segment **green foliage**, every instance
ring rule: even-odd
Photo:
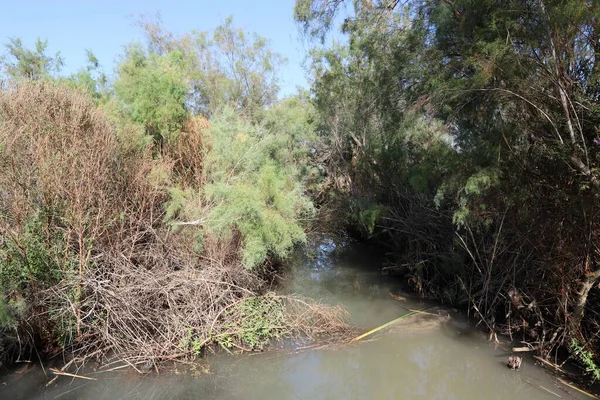
[[[180,342],[178,347],[182,351],[187,352],[191,352],[195,356],[200,356],[202,352],[204,344],[194,333],[194,328],[188,328],[185,333]]]
[[[311,70],[315,106],[318,112],[331,194],[385,206],[390,214],[377,237],[396,249],[402,264],[422,266],[417,275],[439,294],[449,283],[464,278],[473,301],[489,309],[479,310],[483,318],[497,312],[497,302],[489,300],[491,293],[503,293],[513,286],[540,303],[543,315],[555,315],[554,324],[569,333],[554,331],[554,337],[584,336],[593,344],[593,327],[598,325],[598,306],[582,297],[559,300],[556,289],[565,292],[581,285],[581,278],[598,269],[585,261],[598,247],[594,240],[600,230],[598,215],[600,147],[599,136],[600,65],[597,61],[600,7],[598,2],[564,1],[473,0],[388,2],[383,0],[332,1],[296,0],[295,19],[308,35],[323,39],[330,29],[338,28],[345,40],[313,50]],[[366,231],[377,217],[369,206],[356,205],[352,223]],[[549,331],[536,325],[537,338]],[[343,24],[334,25],[343,12]]]
[[[52,233],[45,222],[51,215],[46,212],[41,212],[31,218],[25,226],[24,232],[20,236],[8,235],[0,246],[0,283],[6,292],[20,291],[30,284],[39,284],[50,285],[60,280],[62,275],[62,271],[58,262],[62,243],[62,238],[60,234]]]
[[[159,21],[145,20],[140,22],[147,36],[149,54],[163,56],[175,52],[181,55],[181,64],[183,77],[189,88],[185,102],[193,112],[210,118],[223,107],[227,106],[254,120],[261,120],[266,108],[275,103],[279,89],[278,82],[278,68],[285,61],[280,55],[272,51],[268,40],[254,33],[247,32],[233,24],[233,20],[230,16],[212,32],[203,32],[193,31],[178,37],[163,30]]]
[[[185,190],[178,187],[172,187],[168,189],[169,195],[169,199],[165,205],[165,220],[169,221],[173,220],[182,209],[190,200],[193,196],[193,189],[187,189]]]
[[[325,35],[331,28],[333,22],[340,8],[342,8],[343,1],[339,1],[327,2],[327,6],[323,8],[323,2],[315,0],[298,0],[295,2],[294,13],[294,18],[301,26],[304,33],[311,36],[320,38],[324,42]]]
[[[4,295],[1,291],[0,294],[0,330],[11,328],[15,325],[14,317],[12,316],[4,299]]]
[[[6,295],[0,290],[0,332],[4,330],[13,330],[17,328],[19,324],[18,320],[25,315],[26,303],[21,299],[8,298],[8,301]]]
[[[493,187],[500,184],[501,173],[498,169],[492,168],[488,168],[479,171],[466,178],[466,181],[458,181],[459,190],[456,196],[456,209],[453,216],[453,221],[456,225],[461,226],[468,222],[472,210],[476,211],[485,205],[481,201]],[[452,185],[442,185],[436,196],[435,200],[439,207],[444,191],[449,189]],[[479,221],[488,224],[492,222],[488,220]],[[458,183],[454,182],[455,186]]]
[[[48,45],[47,40],[37,39],[34,49],[27,49],[20,38],[9,38],[9,42],[5,45],[7,52],[0,60],[0,67],[8,77],[16,80],[25,79],[37,80],[51,77],[53,73],[59,73],[64,62],[59,52],[52,56],[48,55],[46,52]]]
[[[127,48],[125,56],[118,69],[119,78],[114,82],[114,89],[117,97],[121,102],[125,113],[132,121],[144,127],[146,135],[153,137],[156,143],[160,145],[164,141],[173,140],[180,132],[184,121],[188,115],[186,108],[186,96],[189,88],[184,79],[183,74],[184,61],[181,52],[173,52],[162,56],[152,53],[148,53],[138,44],[133,44]]]
[[[95,100],[101,103],[107,102],[109,99],[108,77],[101,70],[99,62],[95,55],[90,50],[86,50],[86,54],[88,59],[88,63],[86,67],[82,68],[77,72],[66,78],[66,82],[89,93]]]
[[[374,233],[376,225],[380,223],[380,219],[386,215],[386,207],[380,204],[374,203],[367,199],[361,198],[355,201],[352,207],[354,212],[352,217],[354,220],[353,222],[370,234]]]
[[[579,342],[575,339],[571,339],[570,349],[572,353],[585,367],[587,372],[592,374],[596,380],[600,380],[600,369],[594,360],[594,356],[592,352],[586,351],[583,346],[579,344]]]
[[[60,252],[62,248],[62,235],[48,231],[47,219],[51,217],[49,212],[41,212],[35,216],[31,217],[29,221],[25,226],[24,232],[20,236],[10,235],[0,236],[0,329],[13,329],[17,327],[17,320],[24,315],[26,304],[26,295],[31,285],[39,288],[48,287],[60,281],[63,275],[63,271],[59,262]]]
[[[274,105],[267,109],[263,123],[265,129],[272,133],[275,138],[269,143],[271,156],[280,163],[285,165],[291,163],[303,168],[304,174],[310,162],[311,151],[318,139],[316,133],[318,125],[318,116],[307,92],[302,91],[297,94],[279,101]]]
[[[254,350],[261,350],[270,343],[273,339],[279,339],[286,329],[287,324],[285,318],[284,305],[282,300],[275,297],[264,296],[262,297],[251,297],[237,304],[229,313],[229,314],[235,322],[229,324],[229,332],[216,338],[218,344],[227,349],[232,347],[234,340],[242,343]]]
[[[213,137],[213,150],[209,153],[207,162],[210,183],[206,185],[206,193],[211,202],[215,204],[207,218],[207,227],[219,235],[229,235],[235,228],[241,233],[244,241],[243,261],[246,268],[253,268],[263,263],[269,255],[279,259],[285,258],[295,243],[305,241],[305,236],[298,219],[309,217],[313,211],[311,202],[304,194],[298,179],[298,170],[293,164],[283,165],[271,156],[272,145],[277,150],[277,135],[262,128],[254,126],[236,116],[230,108],[213,121],[211,132]]]
[[[216,58],[220,59],[221,69],[225,72],[231,83],[231,91],[225,95],[229,105],[237,105],[239,111],[255,119],[259,118],[265,107],[274,103],[279,89],[275,69],[280,64],[284,61],[282,57],[270,50],[268,40],[256,34],[247,34],[242,29],[234,27],[230,16],[224,23],[216,28],[213,35],[213,42],[218,52]]]
[[[243,263],[248,268],[260,266],[266,259],[269,254],[279,259],[285,258],[295,243],[305,241],[304,231],[295,219],[297,208],[305,208],[308,202],[304,199],[295,196],[294,191],[279,193],[274,197],[270,197],[263,191],[270,190],[268,186],[261,185],[255,186],[248,184],[241,183],[233,185],[215,184],[207,186],[207,191],[211,199],[219,204],[211,212],[209,216],[209,228],[220,235],[230,235],[232,227],[238,229],[241,233],[244,240]],[[285,183],[283,179],[277,178],[277,184]]]
[[[158,22],[141,21],[148,38],[147,49],[136,43],[128,47],[118,70],[118,79],[113,83],[117,101],[107,106],[115,112],[117,124],[122,125],[121,115],[132,123],[143,126],[145,135],[152,136],[159,147],[168,144],[175,148],[184,123],[191,113],[201,113],[210,118],[211,132],[203,139],[206,143],[205,170],[199,171],[208,182],[205,186],[181,187],[167,167],[156,165],[149,176],[154,187],[168,189],[169,199],[165,204],[165,221],[173,222],[173,227],[180,229],[178,220],[199,221],[194,234],[194,248],[200,252],[204,247],[204,229],[225,239],[237,230],[243,237],[243,262],[249,269],[258,266],[268,258],[283,259],[295,244],[306,239],[299,220],[312,216],[313,206],[304,193],[303,181],[310,175],[313,183],[316,179],[307,161],[316,128],[314,115],[306,93],[275,103],[278,90],[276,68],[282,61],[281,57],[271,51],[265,39],[234,27],[230,17],[212,33],[196,32],[177,37],[163,30]]]
[[[497,180],[493,173],[494,171],[490,175],[490,171],[480,171],[472,176],[466,181],[464,190],[466,194],[471,195],[478,195],[480,194],[491,186],[493,180]]]
[[[313,153],[317,123],[307,92],[278,102],[275,68],[279,61],[264,39],[241,32],[228,21],[211,37],[193,34],[195,41],[153,38],[147,49],[137,43],[127,47],[112,87],[108,86],[95,57],[89,52],[89,65],[76,74],[53,82],[9,84],[3,87],[1,132],[0,213],[0,341],[11,331],[26,331],[46,348],[78,346],[128,340],[126,335],[107,333],[120,323],[110,319],[105,301],[127,301],[123,290],[133,281],[112,279],[110,271],[145,268],[148,274],[190,272],[233,275],[219,278],[231,283],[235,293],[212,305],[199,290],[184,291],[205,304],[195,311],[201,320],[216,310],[223,311],[249,291],[257,289],[263,280],[238,266],[257,269],[266,263],[282,261],[298,243],[305,241],[304,223],[316,212],[306,193],[306,183],[316,181],[309,158]],[[275,299],[256,299],[235,307],[234,330],[218,337],[219,344],[239,343],[259,349],[282,332],[283,305]],[[171,345],[199,356],[209,332],[196,328],[180,334],[181,343]],[[160,322],[139,321],[151,341],[158,325],[170,327],[181,311],[170,308],[156,315]],[[147,253],[165,256],[158,269]],[[88,277],[106,276],[99,287]],[[119,299],[105,295],[114,291]],[[212,119],[192,114],[200,112]]]

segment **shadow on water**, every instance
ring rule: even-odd
[[[511,371],[506,366],[507,352],[492,348],[480,331],[474,329],[463,317],[444,309],[440,318],[420,314],[401,321],[376,336],[355,344],[303,351],[275,351],[237,356],[213,355],[202,361],[210,364],[209,373],[196,377],[189,374],[166,373],[140,377],[132,373],[102,374],[97,382],[61,377],[54,386],[43,388],[48,380],[39,368],[30,368],[28,372],[14,372],[0,378],[0,399],[305,399],[511,399],[518,398],[535,399],[579,398],[575,393],[567,394],[555,385],[554,378],[528,361],[520,371]],[[408,298],[406,302],[395,301],[388,293],[398,286],[382,279],[378,270],[382,260],[366,248],[325,239],[296,254],[292,268],[285,274],[283,292],[305,295],[333,304],[344,304],[351,313],[353,321],[363,329],[368,330],[407,313],[406,308],[425,308],[429,306]]]

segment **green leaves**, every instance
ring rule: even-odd
[[[600,369],[594,360],[594,355],[592,352],[588,351],[575,339],[571,339],[570,348],[571,353],[585,366],[586,372],[591,373],[596,380],[600,379]]]
[[[245,31],[233,25],[233,20],[230,16],[212,32],[203,32],[195,31],[179,36],[164,31],[159,22],[145,21],[141,23],[147,36],[148,46],[147,54],[161,56],[177,53],[180,57],[181,75],[188,88],[186,95],[186,105],[195,114],[200,114],[209,119],[222,108],[227,106],[256,121],[261,119],[266,108],[276,101],[279,89],[278,82],[278,68],[285,60],[278,54],[272,51],[268,40],[254,33]]]
[[[250,269],[260,265],[268,258],[283,259],[296,242],[304,241],[304,233],[298,220],[313,213],[312,203],[303,195],[302,179],[307,173],[309,147],[315,136],[314,118],[306,93],[275,104],[278,91],[276,68],[283,60],[269,49],[268,40],[235,27],[230,17],[212,33],[194,32],[178,37],[163,31],[159,24],[150,22],[142,23],[149,39],[147,49],[136,43],[128,47],[118,70],[119,77],[114,84],[118,111],[132,122],[143,127],[146,136],[151,136],[158,151],[154,157],[175,157],[178,167],[185,169],[190,160],[183,161],[171,150],[186,144],[178,139],[185,124],[191,123],[193,114],[200,113],[209,118],[210,128],[199,134],[202,162],[187,172],[202,175],[183,183],[170,173],[166,165],[153,167],[150,177],[155,187],[168,186],[170,200],[165,204],[165,219],[177,227],[190,224],[175,221],[202,221],[191,224],[197,232],[208,231],[224,239],[236,231],[243,236],[242,262]],[[195,245],[199,250],[203,246],[204,234],[199,233],[194,236]]]
[[[20,38],[9,38],[9,42],[5,46],[8,52],[0,60],[0,68],[11,78],[16,80],[25,79],[37,80],[51,77],[53,73],[59,73],[63,65],[64,61],[59,52],[52,56],[47,54],[47,50],[48,44],[47,40],[37,39],[34,49],[27,49]]]
[[[114,84],[114,90],[125,112],[133,122],[143,126],[147,135],[152,136],[157,144],[161,144],[164,140],[168,141],[173,139],[181,130],[184,121],[188,115],[186,107],[186,96],[189,88],[184,79],[182,67],[182,53],[174,52],[161,56],[151,53],[146,53],[139,44],[134,44],[128,48],[124,59],[119,67],[119,78]]]
[[[278,339],[285,334],[289,323],[286,319],[286,314],[284,301],[276,297],[264,296],[262,297],[250,297],[236,305],[232,309],[229,313],[235,323],[230,324],[230,332],[222,334],[216,338],[217,343],[226,349],[232,347],[233,340],[238,341],[255,350],[261,350],[273,340]]]
[[[300,24],[304,33],[310,36],[319,38],[322,41],[324,41],[325,34],[329,31],[336,16],[338,11],[344,2],[343,0],[336,0],[329,2],[324,2],[316,0],[296,0],[294,10],[294,17],[296,22]]]
[[[88,61],[87,65],[83,68],[81,68],[75,73],[66,78],[66,82],[76,87],[84,90],[100,103],[104,103],[108,101],[110,97],[108,79],[107,75],[102,71],[99,62],[94,53],[89,50],[86,50]]]
[[[220,235],[229,235],[235,228],[241,233],[244,241],[243,262],[248,269],[261,265],[270,256],[280,259],[285,258],[294,244],[305,240],[305,235],[298,219],[312,213],[312,204],[304,195],[298,179],[298,172],[293,164],[285,165],[273,156],[273,149],[277,150],[277,135],[260,127],[254,126],[236,116],[231,110],[225,110],[223,115],[214,120],[211,131],[213,138],[213,151],[209,153],[209,183],[206,187],[206,192],[210,201],[215,204],[207,218],[207,228]]]

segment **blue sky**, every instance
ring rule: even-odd
[[[296,85],[307,87],[305,75],[302,65],[307,46],[301,39],[293,19],[294,0],[143,0],[78,0],[30,0],[22,3],[14,0],[0,0],[0,44],[6,44],[9,37],[20,37],[28,47],[32,47],[38,37],[48,40],[50,55],[59,50],[65,59],[64,75],[74,72],[86,64],[85,49],[90,49],[97,56],[106,72],[113,72],[118,55],[122,53],[124,45],[141,38],[141,30],[133,23],[141,14],[152,15],[159,11],[165,29],[174,33],[184,33],[194,29],[201,31],[211,31],[232,14],[235,25],[249,31],[253,31],[271,40],[271,47],[289,60],[280,73],[283,95],[295,92]]]

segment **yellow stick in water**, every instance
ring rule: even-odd
[[[597,396],[591,393],[589,393],[568,383],[562,379],[557,377],[558,381],[562,383],[562,384],[571,388],[583,394],[595,399],[600,399],[600,397]]]
[[[355,338],[350,341],[349,343],[353,343],[381,330],[399,321],[415,315],[422,310],[417,310],[419,311],[413,311],[406,314],[400,317],[380,326]]]

